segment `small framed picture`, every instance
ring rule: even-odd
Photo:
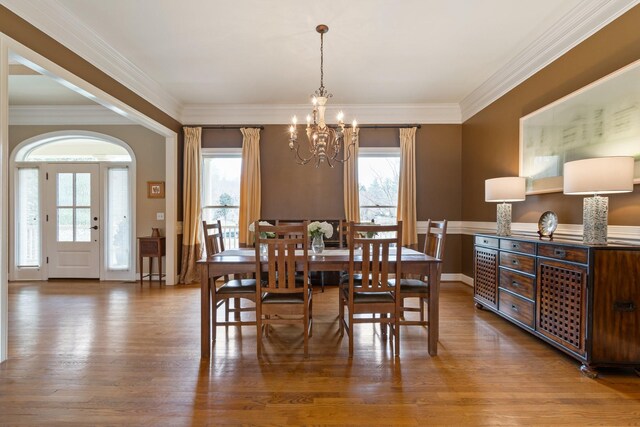
[[[165,199],[165,183],[162,181],[147,181],[147,197],[150,198]]]

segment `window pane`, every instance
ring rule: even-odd
[[[91,215],[90,208],[76,208],[75,215],[75,222],[76,242],[89,242],[91,239],[90,226],[90,219]]]
[[[115,143],[83,136],[69,136],[41,144],[34,147],[31,145],[20,150],[17,157],[18,160],[36,162],[44,161],[55,162],[65,161],[86,162],[107,161],[114,162],[118,161],[125,162],[131,161],[131,156],[125,148]]]
[[[57,173],[57,181],[57,206],[73,206],[73,173]]]
[[[57,242],[73,242],[73,208],[57,208]]]
[[[21,168],[18,172],[17,217],[17,234],[16,238],[17,252],[17,258],[16,262],[19,267],[36,267],[40,266],[40,228],[39,205],[39,169]]]
[[[359,194],[361,210],[361,221],[367,222],[372,220],[377,223],[383,224],[396,223],[398,193],[400,160],[398,155],[380,156],[366,156],[360,155],[358,159],[358,168]]]
[[[91,206],[91,173],[76,173],[75,180],[76,199],[75,206]]]
[[[108,269],[115,270],[127,270],[130,266],[130,219],[129,192],[128,179],[129,181],[128,169],[124,168],[111,168],[108,172],[108,216],[107,220],[108,258]]]
[[[238,226],[240,190],[241,158],[239,154],[235,156],[211,156],[203,158],[203,180],[202,203],[203,208],[202,215],[205,221],[210,222],[221,221],[225,240],[225,248],[238,248]]]

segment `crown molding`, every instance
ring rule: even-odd
[[[9,9],[110,76],[146,100],[172,117],[178,120],[181,107],[180,102],[165,91],[163,87],[151,78],[120,53],[113,48],[94,31],[86,26],[56,0],[41,1],[27,0],[2,0],[2,5]]]
[[[461,117],[459,105],[454,103],[443,104],[332,104],[327,107],[327,116],[331,117],[342,109],[351,118],[356,118],[359,124],[390,124],[409,123],[432,124],[461,124]],[[311,106],[307,104],[279,104],[275,105],[239,104],[193,104],[184,106],[180,119],[182,123],[201,124],[283,124],[288,123],[293,115],[303,117],[311,111]]]
[[[9,111],[9,125],[134,125],[135,123],[126,118],[99,105],[84,105],[56,106],[41,105],[37,106],[10,106]]]
[[[585,0],[575,7],[548,30],[468,95],[460,102],[462,121],[464,122],[546,66],[592,35],[640,2],[640,0]]]

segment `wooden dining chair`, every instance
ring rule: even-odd
[[[312,292],[309,281],[308,247],[307,222],[305,221],[300,225],[261,226],[256,222],[256,277],[262,277],[261,285],[256,288],[257,355],[261,357],[263,346],[263,333],[267,336],[270,325],[303,323],[304,355],[308,358],[308,341],[312,334]],[[261,258],[259,248],[260,243],[267,245],[267,256]],[[261,232],[272,232],[275,237],[265,238],[259,237]],[[307,279],[300,282],[299,277]],[[300,273],[297,280],[296,272]],[[297,257],[296,250],[300,252]]]
[[[355,224],[352,221],[349,225],[349,280],[348,287],[340,289],[340,336],[346,330],[349,336],[349,357],[353,357],[354,332],[353,327],[355,323],[380,323],[382,327],[382,337],[386,335],[387,326],[392,329],[396,358],[400,353],[400,340],[398,323],[399,317],[399,302],[396,297],[396,289],[390,281],[393,274],[400,277],[401,273],[402,224],[400,220],[397,225]],[[356,250],[360,252],[362,262],[358,263]],[[355,274],[360,274],[361,280],[358,287]],[[358,315],[371,315],[371,317],[355,317]],[[395,245],[395,254],[390,250]],[[394,237],[386,237],[391,233]]]
[[[400,325],[413,325],[428,326],[428,322],[425,318],[425,305],[428,311],[429,282],[429,276],[423,276],[417,279],[403,278],[400,282],[400,304],[401,308]],[[432,221],[430,218],[427,222],[427,231],[423,248],[424,253],[437,259],[442,260],[444,255],[447,225],[447,220],[437,221]],[[407,298],[418,298],[419,307],[405,307],[404,303]],[[419,320],[407,320],[404,315],[404,312],[420,312]],[[442,265],[438,264],[438,275],[441,275]]]
[[[212,339],[216,341],[216,332],[217,326],[246,326],[255,325],[255,321],[250,321],[242,320],[241,312],[251,312],[255,311],[255,306],[242,307],[242,299],[252,301],[255,305],[256,279],[243,279],[235,278],[231,279],[226,275],[224,276],[211,278],[210,286],[212,297],[212,311],[211,315],[212,319]],[[216,223],[210,224],[203,220],[203,228],[205,236],[205,246],[207,257],[217,254],[225,250],[224,245],[222,227],[219,219]],[[225,318],[224,322],[218,322],[217,317],[217,310],[221,305],[225,305]],[[220,287],[216,286],[216,281],[223,277],[223,283]],[[229,317],[229,313],[233,313],[233,321]],[[234,303],[232,308],[230,305],[232,299]]]

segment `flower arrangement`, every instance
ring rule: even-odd
[[[308,224],[308,231],[309,235],[313,238],[322,235],[327,238],[331,238],[333,234],[333,226],[326,222],[327,221],[321,222],[315,221]]]
[[[262,239],[267,238],[271,238],[275,237],[275,233],[271,232],[260,232],[260,238]],[[272,224],[266,221],[259,221],[259,225],[262,226],[272,226]],[[249,231],[251,232],[255,232],[255,223],[251,223],[249,226]]]

